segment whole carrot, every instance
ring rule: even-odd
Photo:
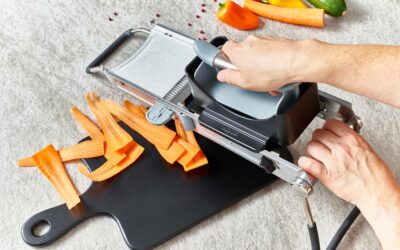
[[[316,27],[324,27],[324,9],[300,8],[289,8],[279,7],[273,6],[256,1],[252,0],[244,0],[243,7],[260,16],[270,19],[287,23],[301,25]]]

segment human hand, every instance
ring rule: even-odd
[[[398,192],[396,180],[387,166],[379,157],[365,140],[358,134],[343,122],[335,120],[327,120],[322,129],[315,130],[309,143],[306,149],[309,156],[300,158],[298,162],[300,167],[321,181],[325,186],[339,197],[349,202],[358,206],[368,206],[372,199],[382,202],[386,197],[394,192]]]
[[[229,83],[244,88],[257,91],[274,91],[289,83],[296,82],[298,69],[305,66],[301,62],[301,53],[302,49],[306,44],[313,43],[313,41],[295,41],[279,38],[269,37],[261,38],[254,36],[249,36],[243,41],[239,43],[230,40],[225,43],[222,50],[229,58],[238,70],[225,69],[220,71],[217,76],[219,81]]]
[[[314,131],[311,142],[307,145],[308,157],[301,157],[297,163],[307,172],[315,177],[331,191],[339,197],[357,206],[374,229],[384,249],[397,249],[400,238],[400,188],[390,170],[364,139],[344,123],[336,120],[328,120],[322,128]]]

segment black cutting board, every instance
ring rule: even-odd
[[[171,165],[165,162],[152,145],[128,127],[121,124],[145,150],[142,156],[130,167],[118,175],[105,181],[92,183],[86,192],[81,195],[81,203],[69,211],[65,204],[54,207],[34,215],[25,222],[22,228],[22,237],[27,244],[34,246],[48,245],[59,238],[84,220],[97,215],[108,215],[115,219],[128,246],[134,249],[146,249],[153,248],[226,208],[264,187],[276,179],[273,175],[269,175],[265,171],[222,147],[201,136],[196,136],[199,143],[209,161],[208,165],[192,172],[185,173],[179,165]],[[35,236],[32,231],[37,225],[44,222],[50,223],[50,228],[47,233],[41,236]],[[90,170],[94,170],[104,162],[104,158],[85,160]],[[290,158],[289,153],[285,151],[286,158]]]

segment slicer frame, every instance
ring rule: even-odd
[[[152,91],[119,76],[112,69],[107,69],[103,67],[102,62],[107,58],[121,45],[129,38],[140,33],[148,35],[149,38],[158,36],[170,39],[178,39],[181,46],[190,46],[192,39],[180,33],[159,24],[157,24],[150,30],[142,28],[134,29],[130,29],[124,33],[115,41],[87,67],[86,72],[90,74],[101,72],[108,78],[110,82],[150,107],[146,115],[147,119],[154,124],[161,125],[172,119],[180,119],[187,130],[192,130],[226,148],[249,161],[284,180],[307,196],[312,193],[316,180],[307,174],[298,166],[280,157],[279,153],[265,149],[259,152],[254,152],[234,141],[228,139],[202,125],[199,121],[199,114],[191,111],[181,103],[191,95],[188,81],[182,69],[182,76],[176,82],[164,83],[170,85],[169,91],[163,96],[155,95]],[[348,123],[354,130],[358,132],[362,125],[360,119],[354,114],[350,103],[321,91],[319,91],[320,109],[318,116],[323,119],[337,119]],[[150,43],[152,44],[146,49],[151,50],[151,46],[162,46],[162,44]],[[273,163],[274,169],[265,168]],[[158,56],[168,56],[168,50],[165,55]],[[144,50],[140,48],[139,53]]]

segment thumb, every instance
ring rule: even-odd
[[[224,69],[218,72],[217,78],[220,82],[224,82],[235,85],[240,86],[244,84],[244,78],[242,74],[242,73],[236,70],[226,69]]]
[[[316,178],[322,181],[324,180],[327,175],[327,171],[324,165],[318,161],[312,158],[311,158],[303,156],[299,158],[298,163],[298,164],[302,169]]]

